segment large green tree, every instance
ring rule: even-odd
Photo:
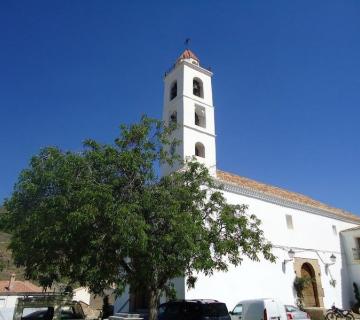
[[[265,239],[258,218],[246,212],[246,206],[228,204],[221,191],[204,166],[193,160],[184,164],[185,169],[164,177],[158,175],[159,163],[178,161],[176,157],[166,152],[170,144],[177,142],[171,140],[171,130],[158,121],[143,117],[140,123],[121,127],[119,136],[113,144],[101,144],[91,140],[86,141],[82,152],[64,152],[54,147],[48,147],[32,158],[29,167],[21,172],[12,196],[5,203],[7,211],[6,224],[12,231],[11,247],[16,264],[25,267],[26,277],[40,281],[43,286],[49,286],[55,281],[65,281],[90,287],[95,294],[116,283],[118,289],[128,285],[138,290],[145,290],[149,297],[150,320],[156,319],[158,302],[161,294],[168,293],[171,288],[171,280],[176,277],[186,277],[188,286],[194,286],[198,271],[210,275],[216,270],[226,271],[229,264],[238,265],[245,256],[253,260],[259,260],[259,254],[272,261],[271,246]]]

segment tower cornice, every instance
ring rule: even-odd
[[[182,61],[175,64],[166,72],[165,73],[164,78],[164,82],[168,76],[180,66],[185,65],[195,70],[203,73],[211,77],[212,77],[213,73],[209,70],[198,65],[196,65],[192,63],[185,60]]]
[[[191,129],[198,132],[202,134],[205,134],[211,137],[214,137],[215,139],[216,135],[217,134],[214,134],[210,133],[205,130],[203,130],[194,126],[190,126],[185,124],[183,126],[187,128]]]
[[[179,95],[172,100],[168,102],[168,106],[171,107],[174,105],[180,100],[185,97],[185,98],[193,100],[195,103],[200,105],[212,108],[215,108],[215,106],[208,104],[203,101],[187,95],[183,94],[181,95]]]
[[[213,73],[209,70],[198,65],[196,65],[187,61],[184,61],[180,63],[179,62],[179,66],[181,64],[187,65],[187,66],[192,68],[200,72],[202,72],[211,77],[212,77]]]
[[[197,104],[206,106],[208,107],[215,108],[215,106],[205,103],[203,100],[197,99],[194,97],[189,96],[185,94],[181,95],[186,98],[190,99],[196,102]]]

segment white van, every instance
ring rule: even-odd
[[[266,298],[264,299],[260,299],[248,300],[240,301],[230,313],[232,320],[287,320],[286,310],[284,304],[274,299],[270,298]]]

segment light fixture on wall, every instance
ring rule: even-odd
[[[293,261],[295,254],[295,253],[291,248],[288,252],[289,259],[284,259],[283,264],[283,269],[285,270],[286,263],[289,262]]]
[[[333,254],[331,254],[330,259],[330,263],[325,263],[325,271],[327,275],[329,268],[329,266],[330,266],[335,264],[336,262],[336,256]]]

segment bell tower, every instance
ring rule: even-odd
[[[190,157],[196,156],[197,160],[202,163],[208,168],[211,175],[216,175],[216,153],[215,134],[214,111],[211,80],[212,76],[212,72],[204,68],[200,65],[200,61],[194,53],[187,48],[177,60],[175,64],[169,72],[165,74],[164,81],[164,91],[163,120],[167,125],[171,122],[176,122],[178,127],[174,132],[176,139],[180,140],[180,144],[175,147],[171,147],[170,152],[175,152],[180,155],[181,159],[185,160]],[[169,166],[165,163],[162,167],[162,174],[167,174],[173,171],[180,169],[180,165]]]

